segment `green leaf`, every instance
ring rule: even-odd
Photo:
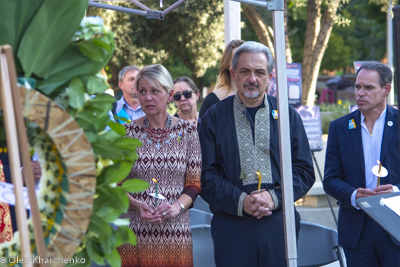
[[[2,23],[0,23],[0,34],[1,32],[0,45],[2,45],[9,44],[13,49],[14,52],[16,49],[16,30],[15,32],[16,24],[16,16],[18,8],[18,1],[4,1],[1,3],[0,16]],[[24,17],[20,18],[18,15],[17,19],[18,18],[22,19]]]
[[[125,123],[130,122],[130,120],[123,117],[115,116],[114,115],[114,119],[117,121],[118,119],[121,123]]]
[[[95,77],[91,76],[93,77],[90,77],[87,83],[87,93],[91,95],[99,93],[103,93],[110,87],[103,79]],[[114,101],[115,103],[115,98]],[[111,103],[113,103],[112,101]]]
[[[86,137],[87,137],[90,142],[94,142],[98,140],[98,134],[93,132],[85,132]]]
[[[100,114],[96,113],[97,118],[95,122],[94,123],[95,128],[97,132],[100,132],[106,129],[108,123],[110,122],[110,118],[108,114],[106,113],[104,113]]]
[[[123,160],[117,162],[112,165],[105,167],[99,176],[98,179],[104,179],[105,182],[110,183],[114,183],[119,182],[126,178],[128,175],[132,167],[132,162],[124,161],[121,161]]]
[[[102,235],[100,239],[102,248],[104,252],[106,255],[111,253],[114,248],[115,248],[115,244],[117,240],[116,234],[113,231],[112,234],[109,236],[107,237],[103,236]]]
[[[113,249],[110,254],[106,254],[105,257],[106,260],[108,264],[112,267],[120,267],[121,265],[121,257],[119,253],[116,249]]]
[[[103,54],[102,49],[97,46],[90,40],[88,41],[82,41],[78,43],[78,47],[81,53],[85,56],[89,58],[94,61],[101,62],[103,61]]]
[[[87,57],[83,56],[78,47],[74,44],[70,44],[63,53],[54,64],[50,72],[49,76],[46,80],[38,79],[38,88],[43,92],[48,95],[56,90],[66,83],[73,77],[77,76],[92,75],[96,75],[108,62],[112,55],[112,53],[103,56],[103,62],[97,62],[89,60]]]
[[[106,139],[112,142],[113,142],[121,138],[124,135],[121,135],[117,133],[114,131],[107,131],[101,134],[102,138]]]
[[[137,140],[139,139],[129,138],[123,138],[116,141],[115,144],[123,153],[126,158],[130,160],[135,161],[137,158],[136,148],[142,145],[141,141]]]
[[[93,39],[93,42],[95,45],[104,49],[108,52],[110,53],[111,51],[111,47],[109,43],[103,38],[98,38],[100,39]]]
[[[98,140],[97,141],[92,143],[92,147],[95,153],[98,154],[104,158],[107,158],[115,160],[120,159],[124,157],[124,152],[116,147],[114,142],[110,141],[106,139],[102,136],[100,135]]]
[[[93,207],[93,213],[94,213],[101,217],[108,222],[112,222],[119,217],[121,213],[126,212],[129,206],[129,200],[126,191],[119,187],[112,188],[107,186],[98,186],[96,192],[98,195]]]
[[[86,131],[93,132],[97,132],[95,128],[94,123],[96,122],[97,118],[96,114],[92,111],[86,110],[82,110],[76,114],[76,120],[80,126],[81,127]],[[97,143],[99,142],[97,139],[97,141],[93,143]]]
[[[121,148],[123,148],[127,146],[132,146],[136,148],[142,145],[142,142],[140,140],[133,138],[122,138],[116,142],[116,145]]]
[[[82,108],[84,103],[84,95],[85,91],[83,83],[81,79],[76,77],[75,76],[70,82],[68,86],[67,93],[69,97],[69,105],[72,107],[76,109]]]
[[[133,193],[138,193],[143,191],[147,189],[150,185],[149,183],[143,180],[139,179],[130,179],[126,181],[120,186],[128,192]]]
[[[136,245],[137,241],[136,237],[133,231],[129,227],[125,226],[121,226],[116,230],[116,234],[117,240],[115,246],[119,246],[125,243],[130,243],[128,244]]]
[[[98,264],[103,265],[104,265],[104,252],[103,252],[100,244],[92,239],[88,239],[86,243],[86,250],[88,255],[91,260]]]
[[[20,61],[17,56],[19,44],[24,34],[26,29],[42,4],[44,0],[31,1],[21,0],[16,0],[12,1],[1,1],[0,16],[1,20],[0,25],[0,45],[4,45],[7,44],[11,46],[13,50],[14,57],[17,73],[21,73],[23,72]]]
[[[45,0],[40,7],[26,29],[20,43],[17,55],[25,72],[25,77],[30,77],[32,73],[40,77],[47,78],[54,62],[56,62],[70,42],[71,38],[77,29],[88,5],[88,0],[79,0],[59,1]]]
[[[116,132],[122,136],[124,136],[126,133],[126,128],[122,125],[118,123],[111,121],[108,124],[108,125],[112,130]]]
[[[108,222],[107,222],[101,217],[96,215],[92,215],[91,218],[90,222],[89,227],[88,229],[102,238],[107,238],[111,235],[112,231],[112,227],[110,226]]]
[[[112,103],[116,102],[113,96],[106,94],[102,93],[96,95],[89,100],[85,102],[85,109],[86,107],[93,110],[94,110],[98,113],[107,114],[108,117],[108,112],[112,107]]]

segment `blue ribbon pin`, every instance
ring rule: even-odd
[[[272,115],[275,120],[279,119],[278,118],[278,111],[276,110],[272,110]]]
[[[355,129],[356,127],[356,125],[354,119],[350,119],[352,120],[349,120],[349,131],[351,129]]]

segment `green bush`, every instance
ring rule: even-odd
[[[323,134],[328,134],[330,122],[349,113],[350,111],[349,107],[352,105],[356,105],[357,104],[353,101],[345,100],[340,100],[335,104],[325,104],[325,103],[320,105],[321,117],[322,130]]]

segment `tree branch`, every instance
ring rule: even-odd
[[[253,6],[245,4],[243,4],[242,8],[247,17],[252,25],[255,31],[260,42],[267,46],[271,49],[272,54],[274,55],[274,46],[269,33],[268,29],[268,25],[254,8]]]

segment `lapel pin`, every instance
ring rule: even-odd
[[[389,127],[393,126],[393,122],[392,121],[388,121],[387,124]]]
[[[354,119],[350,119],[352,120],[349,120],[349,129],[355,129],[356,127],[356,125]]]
[[[272,110],[272,114],[274,119],[277,120],[278,118],[278,111],[276,110]]]

